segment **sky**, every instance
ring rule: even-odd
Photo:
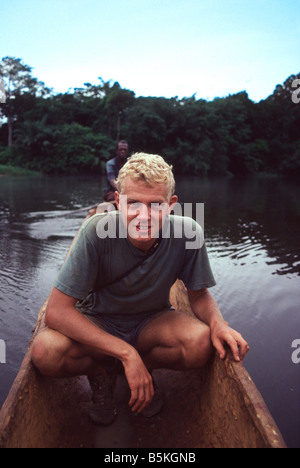
[[[105,81],[117,81],[122,87],[135,92],[136,96],[190,97],[195,94],[197,99],[211,100],[244,91],[256,103],[272,94],[277,84],[282,84],[289,76],[300,72],[300,0],[0,0],[0,59],[7,56],[21,58],[25,64],[33,68],[32,74],[55,92],[65,93],[70,89],[83,87],[84,83],[99,84],[99,76]]]

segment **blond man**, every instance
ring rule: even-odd
[[[118,212],[94,216],[84,224],[74,246],[57,279],[49,301],[46,316],[47,328],[38,335],[33,346],[32,355],[33,362],[42,374],[54,377],[65,377],[77,375],[88,375],[93,394],[90,416],[95,423],[107,425],[112,423],[116,415],[113,394],[117,366],[120,362],[131,391],[129,405],[132,410],[149,417],[160,411],[163,403],[153,381],[152,371],[159,368],[184,369],[199,368],[207,363],[214,347],[222,358],[226,357],[225,343],[229,345],[236,361],[243,360],[249,348],[243,337],[225,322],[214,299],[208,289],[215,285],[200,227],[190,219],[170,214],[176,203],[175,184],[172,169],[159,155],[134,154],[119,172],[118,189],[115,194]],[[190,317],[172,309],[169,302],[169,289],[177,279],[181,279],[186,285],[191,306],[196,317]],[[203,241],[188,246],[191,230]]]

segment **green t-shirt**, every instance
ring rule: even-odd
[[[181,279],[188,289],[195,290],[211,287],[216,284],[211,270],[201,228],[195,221],[190,218],[175,216],[168,216],[163,230],[160,243],[151,255],[135,248],[126,236],[126,232],[120,213],[115,212],[107,214],[96,215],[85,222],[69,255],[55,283],[55,287],[62,292],[79,300],[78,308],[86,313],[94,315],[102,314],[119,317],[142,313],[158,312],[170,306],[169,299],[169,293],[172,286],[177,279]],[[114,280],[120,278],[138,264],[139,266],[117,282],[113,283]]]

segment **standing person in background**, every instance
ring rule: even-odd
[[[116,152],[116,157],[108,161],[106,165],[106,171],[108,183],[109,184],[104,193],[104,201],[109,202],[115,201],[115,193],[117,190],[117,183],[116,183],[120,169],[123,167],[127,160],[129,152],[129,144],[124,140],[122,140],[117,143]]]

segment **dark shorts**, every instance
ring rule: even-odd
[[[100,328],[112,335],[124,341],[132,346],[137,350],[137,344],[140,333],[147,324],[170,309],[166,309],[159,312],[145,313],[130,317],[114,317],[107,315],[94,315],[84,314],[88,319]]]

